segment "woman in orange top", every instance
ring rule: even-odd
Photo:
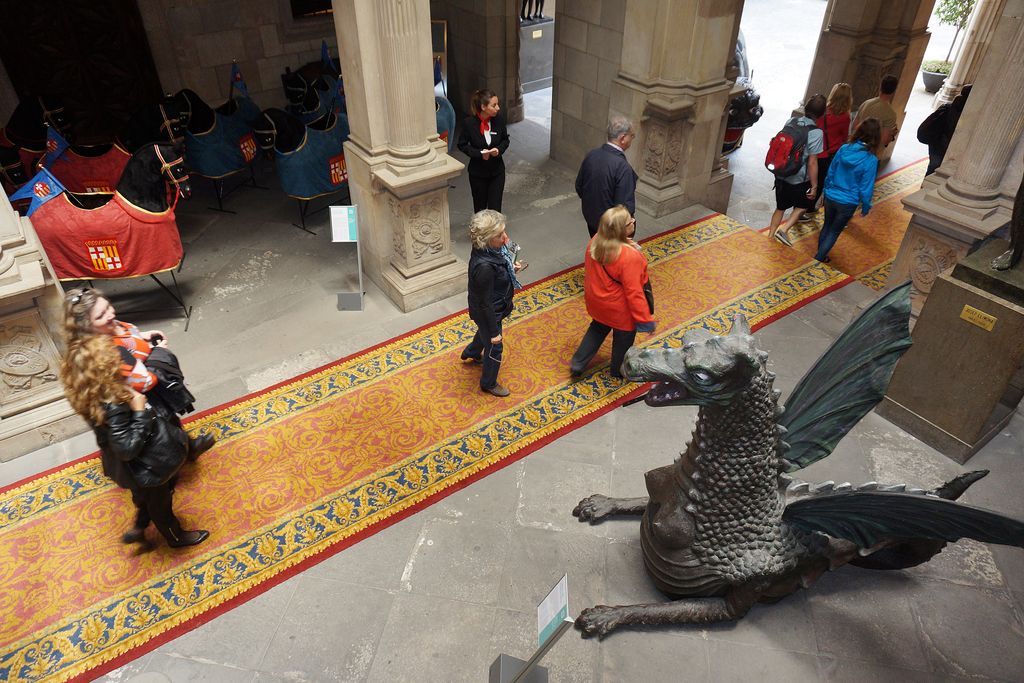
[[[647,261],[640,248],[632,239],[635,232],[635,220],[624,206],[618,205],[606,210],[599,222],[598,231],[589,244],[585,256],[585,302],[592,321],[571,361],[570,369],[573,376],[580,375],[599,350],[609,331],[613,332],[611,376],[621,378],[621,368],[626,352],[633,345],[637,331],[653,332],[656,326],[643,289],[648,280]]]

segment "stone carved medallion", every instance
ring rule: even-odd
[[[956,249],[949,245],[922,237],[918,237],[915,241],[910,254],[910,276],[915,290],[925,296],[929,293],[936,278],[943,272],[954,266],[958,262],[960,255]]]
[[[440,197],[436,196],[416,201],[409,205],[409,227],[412,239],[413,259],[417,260],[440,253],[444,250],[444,238],[442,220],[443,215]]]
[[[56,349],[37,312],[28,311],[0,319],[0,417],[8,417],[18,413],[21,409],[44,401],[62,393],[58,376],[59,358]]]
[[[391,212],[393,247],[394,256],[405,265],[410,266],[436,255],[444,253],[448,250],[445,231],[442,198],[440,194],[434,193],[404,203],[395,197],[389,198],[388,203]]]

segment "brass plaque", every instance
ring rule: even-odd
[[[532,39],[538,39],[542,37],[543,36],[543,32],[542,28],[537,30],[533,30],[531,35]]]
[[[965,305],[960,315],[960,318],[987,331],[991,332],[997,320],[997,318],[969,305]]]

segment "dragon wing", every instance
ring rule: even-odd
[[[925,538],[954,542],[965,537],[983,542],[1024,547],[1024,521],[1005,516],[991,511],[934,496],[900,492],[870,491],[856,491],[821,495],[800,499],[787,505],[783,513],[783,520],[801,528],[848,540],[863,548],[868,548],[887,539]]]
[[[883,398],[896,363],[911,344],[909,325],[910,309],[909,291],[911,284],[907,282],[888,293],[862,312],[833,343],[804,376],[790,395],[778,423],[787,429],[784,439],[790,448],[783,459],[783,469],[790,473],[828,456],[846,433]]]

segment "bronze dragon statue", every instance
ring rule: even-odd
[[[703,624],[740,619],[756,602],[773,602],[811,584],[823,573],[848,563],[874,569],[898,569],[924,563],[951,542],[966,537],[985,542],[1024,546],[1024,522],[954,501],[987,471],[968,472],[932,491],[869,482],[860,486],[798,483],[788,474],[827,456],[846,433],[882,398],[897,360],[910,345],[908,284],[881,298],[848,327],[794,389],[783,410],[766,365],[768,354],[758,349],[745,319],[738,315],[728,336],[716,336],[703,329],[687,331],[681,348],[629,350],[622,374],[634,382],[657,382],[644,398],[649,406],[699,405],[699,413],[691,441],[673,464],[646,472],[649,498],[615,499],[595,494],[579,502],[572,514],[593,524],[610,515],[642,515],[640,534],[645,567],[655,585],[674,600],[663,603],[622,606],[597,606],[583,610],[575,623],[585,636],[603,636],[620,627],[638,625]]]

